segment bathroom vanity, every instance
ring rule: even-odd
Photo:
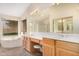
[[[73,36],[72,34],[68,35],[59,34],[53,33],[54,34],[50,33],[42,33],[41,35],[43,36],[38,35],[36,35],[41,37],[36,38],[38,37],[32,36],[28,36],[24,38],[23,45],[26,50],[33,54],[36,52],[37,52],[33,47],[34,45],[38,45],[37,44],[42,46],[42,51],[41,51],[43,56],[79,56],[79,36],[75,34]]]

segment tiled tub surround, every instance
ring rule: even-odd
[[[42,40],[44,37],[53,39],[58,40],[66,41],[70,42],[79,43],[79,34],[66,34],[58,33],[46,32],[32,32],[31,34],[27,33],[23,36],[26,36],[36,38]]]

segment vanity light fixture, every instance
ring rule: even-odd
[[[60,23],[63,21],[61,20],[57,21]]]
[[[62,21],[65,22],[65,20]]]

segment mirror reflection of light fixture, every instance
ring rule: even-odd
[[[65,22],[65,20],[62,21]]]
[[[60,23],[63,21],[61,20],[57,21]]]

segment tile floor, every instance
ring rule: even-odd
[[[22,47],[14,48],[4,48],[0,47],[0,56],[32,56],[29,52],[25,51]]]

